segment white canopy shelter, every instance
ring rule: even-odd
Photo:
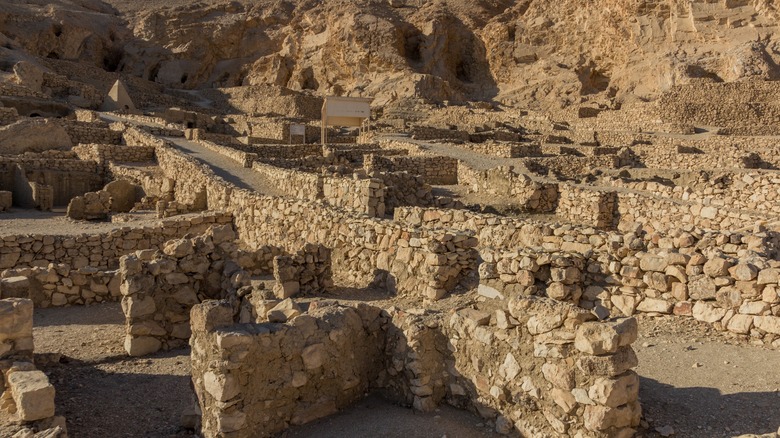
[[[321,136],[323,145],[327,144],[327,127],[332,126],[360,127],[362,132],[371,128],[366,122],[370,122],[370,104],[373,98],[351,97],[327,96],[322,107]]]

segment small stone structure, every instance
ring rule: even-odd
[[[0,397],[0,407],[18,426],[19,434],[38,432],[42,436],[55,438],[67,436],[64,417],[55,416],[55,389],[42,371],[36,369],[33,363],[33,304],[31,300],[20,298],[8,298],[0,300],[0,371],[3,377],[3,391]]]
[[[290,425],[302,424],[333,413],[358,399],[370,388],[427,412],[443,402],[462,407],[475,406],[478,413],[494,421],[500,430],[517,429],[526,436],[580,431],[595,436],[623,436],[639,425],[638,377],[631,369],[638,363],[630,345],[638,336],[635,319],[595,322],[592,314],[556,300],[523,297],[509,303],[509,308],[490,311],[468,308],[457,310],[449,316],[420,317],[399,312],[393,315],[364,303],[354,308],[323,304],[285,323],[234,324],[234,309],[228,302],[209,301],[192,308],[193,379],[203,415],[202,431],[206,437],[239,437],[270,436]],[[265,360],[270,366],[255,367],[258,360]]]

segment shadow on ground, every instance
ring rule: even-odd
[[[742,434],[762,434],[776,432],[780,426],[780,392],[741,392],[733,394],[722,394],[718,389],[703,387],[685,387],[681,388],[661,383],[651,378],[640,377],[640,399],[643,410],[643,415],[655,427],[668,425],[674,428],[677,436],[689,438],[708,438],[731,437]],[[717,430],[709,425],[716,419],[727,418],[730,425],[727,430]],[[767,364],[767,372],[776,372],[774,365]],[[655,436],[651,432],[648,436]]]

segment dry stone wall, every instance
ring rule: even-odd
[[[354,308],[319,302],[312,303],[307,313],[294,317],[286,323],[234,324],[234,307],[227,302],[208,301],[192,308],[193,380],[203,415],[202,433],[207,437],[268,437],[291,425],[303,424],[333,413],[374,389],[419,410],[430,411],[443,402],[474,409],[505,434],[515,429],[526,436],[583,432],[595,437],[623,436],[639,423],[640,409],[638,401],[638,376],[631,370],[638,362],[630,346],[638,334],[635,319],[595,322],[591,313],[551,299],[518,298],[502,309],[486,310],[472,308],[458,309],[448,315],[412,315],[399,311],[389,314],[378,308],[362,304]],[[256,362],[263,361],[267,366],[257,367]]]
[[[94,122],[88,122],[61,120],[60,122],[63,126],[70,137],[73,144],[96,144],[119,145],[122,139],[122,132],[109,129],[107,126],[103,127]]]
[[[512,166],[502,166],[481,171],[472,168],[461,161],[458,166],[458,183],[467,186],[470,192],[491,195],[496,195],[510,198],[512,203],[527,212],[550,212],[555,211],[558,199],[558,184],[538,181],[525,174],[515,172]]]
[[[560,184],[558,203],[555,211],[558,216],[572,222],[586,224],[601,229],[610,229],[614,227],[615,221],[615,214],[618,202],[618,194],[613,191],[588,189],[569,184]]]
[[[139,251],[122,257],[120,261],[122,308],[126,318],[125,349],[130,356],[139,356],[186,345],[191,333],[189,321],[190,309],[206,298],[217,299],[225,297],[241,285],[241,276],[248,277],[235,263],[230,263],[226,256],[235,250],[233,241],[236,235],[229,224],[210,228],[206,233],[195,238],[171,240],[162,247],[162,253],[154,250]]]
[[[405,171],[411,174],[422,176],[428,184],[437,185],[449,185],[458,183],[458,160],[449,157],[439,156],[382,156],[374,154],[370,154],[365,156],[363,160],[364,168],[367,173],[380,172],[396,172]]]
[[[123,227],[110,232],[90,235],[40,235],[10,234],[3,235],[0,241],[0,269],[35,267],[45,267],[52,263],[67,264],[72,269],[90,267],[102,270],[117,269],[119,256],[138,250],[157,248],[168,240],[191,233],[204,232],[211,224],[228,223],[233,219],[229,214],[217,212],[207,212],[202,214],[178,217],[164,220],[154,225],[141,228]]]
[[[6,279],[21,278],[25,279],[26,285],[20,296],[31,299],[36,307],[55,307],[71,305],[88,305],[94,303],[119,300],[119,278],[116,270],[101,270],[91,267],[84,267],[73,270],[68,264],[51,263],[47,266],[9,269],[0,272],[0,278]],[[0,294],[4,297],[8,297],[10,292],[7,287],[0,287]]]

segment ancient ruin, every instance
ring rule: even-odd
[[[780,206],[780,8],[770,0],[572,1],[280,0],[137,1],[95,0],[24,1],[0,3],[0,438],[127,437],[499,437],[555,438],[702,437],[780,438]]]

